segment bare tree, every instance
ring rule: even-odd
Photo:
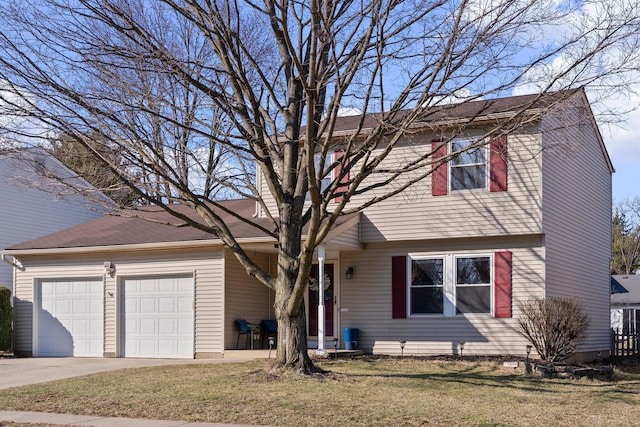
[[[612,236],[613,240],[612,245],[611,274],[633,274],[637,269],[640,262],[640,198],[636,197],[627,200],[619,204],[614,211],[612,223]]]
[[[485,128],[485,136],[507,132],[533,118],[525,113],[534,103],[538,109],[552,108],[564,98],[560,95],[544,105],[537,102],[549,91],[584,86],[612,85],[609,76],[622,76],[637,63],[638,5],[632,1],[615,8],[602,3],[601,14],[584,14],[570,4],[535,0],[455,2],[432,0],[354,2],[338,0],[298,2],[265,0],[261,2],[186,0],[41,0],[27,3],[8,0],[0,8],[0,78],[7,82],[0,93],[5,114],[38,123],[33,129],[14,128],[4,131],[22,140],[65,133],[81,136],[77,141],[88,141],[95,135],[119,147],[123,162],[116,164],[93,149],[96,156],[143,199],[220,238],[252,276],[275,291],[275,311],[284,345],[278,346],[277,365],[312,373],[315,368],[307,354],[304,300],[314,254],[340,216],[357,212],[398,194],[429,176],[436,166],[461,154],[458,150],[434,161],[432,149],[416,149],[415,157],[400,159],[391,156],[394,148],[409,141],[419,146],[417,131],[447,117],[451,105],[446,102],[455,97],[461,104],[511,93],[515,87],[536,86],[539,94],[498,125]],[[226,196],[254,199],[271,226],[259,229],[275,240],[278,253],[278,270],[272,273],[258,266],[226,226],[221,214],[234,215],[217,202]],[[453,130],[429,126],[447,140],[473,127],[491,104],[483,103]],[[356,108],[363,113],[344,134],[338,126],[341,108]],[[196,221],[176,208],[181,204],[189,207],[205,221]],[[482,136],[466,150],[488,143]],[[257,228],[261,227],[249,218],[239,218]],[[340,150],[341,156],[327,156],[334,150]]]

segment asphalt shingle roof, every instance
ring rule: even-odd
[[[612,305],[619,305],[636,304],[640,303],[640,275],[634,274],[630,275],[611,275],[611,301]]]
[[[107,215],[103,217],[38,238],[11,246],[6,250],[68,248],[154,243],[206,240],[217,240],[214,235],[187,225],[181,220],[174,217],[158,207],[143,208],[140,212],[130,211],[131,215],[141,215],[159,222],[154,222],[134,216]],[[267,237],[267,235],[253,226],[218,209],[219,214],[224,217],[228,226],[237,238],[252,238]],[[245,218],[252,218],[255,211],[255,202],[247,199],[221,202],[226,208]],[[268,227],[268,220],[264,218],[254,218],[252,222]],[[194,212],[189,213],[189,208],[181,206],[176,208],[194,218]]]

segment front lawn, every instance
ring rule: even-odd
[[[521,369],[507,369],[497,362],[483,361],[447,361],[387,358],[363,358],[322,362],[320,366],[332,372],[328,375],[306,378],[292,373],[275,378],[266,374],[271,362],[264,360],[239,364],[186,365],[123,370],[31,386],[0,390],[0,408],[7,410],[24,410],[107,416],[284,426],[451,426],[455,425],[496,426],[568,425],[575,426],[614,426],[637,425],[640,415],[640,373],[615,371],[614,380],[549,380],[523,374]]]

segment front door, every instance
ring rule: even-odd
[[[325,338],[334,336],[334,306],[335,300],[334,291],[335,287],[334,272],[334,264],[330,263],[325,263],[324,267],[325,273],[324,299],[325,315]],[[309,310],[309,336],[318,337],[318,297],[319,293],[318,284],[318,264],[313,264],[311,272],[312,279],[309,289]]]

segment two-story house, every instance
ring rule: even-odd
[[[533,103],[523,124],[506,135],[490,139],[486,147],[473,151],[440,166],[430,178],[356,215],[342,217],[325,241],[325,342],[331,343],[344,327],[359,328],[358,348],[375,353],[400,354],[402,340],[405,355],[458,354],[460,342],[465,342],[464,354],[525,354],[527,342],[516,329],[520,303],[531,297],[576,296],[583,302],[591,318],[588,338],[578,350],[587,357],[609,354],[609,275],[612,166],[583,90],[577,91],[554,110],[538,109]],[[16,264],[16,352],[31,355],[73,355],[115,357],[216,357],[237,346],[236,318],[256,323],[273,317],[273,293],[247,275],[231,253],[215,238],[192,228],[177,228],[134,218],[105,217],[57,233],[10,247],[3,253]],[[507,120],[533,97],[523,96],[466,103],[412,133],[412,139],[394,149],[395,156],[413,156],[417,151],[435,149],[437,157],[460,149],[500,120]],[[259,263],[267,268],[277,263],[273,241],[235,218],[228,218],[231,229]],[[317,287],[311,287],[307,294],[309,346],[317,343]],[[248,218],[256,215],[256,204],[247,200],[227,201],[229,210]],[[473,117],[476,125],[453,139],[441,138],[447,128]],[[348,133],[355,120],[345,117],[336,124],[338,131]],[[255,221],[267,221],[258,211]]]

